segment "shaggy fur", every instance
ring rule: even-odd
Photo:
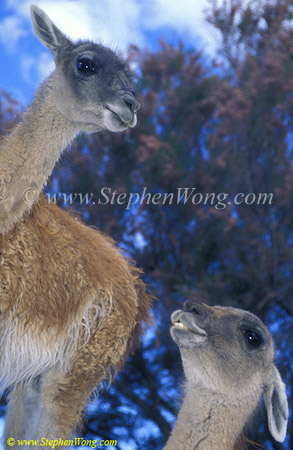
[[[53,417],[51,423],[46,414],[48,423],[58,424],[57,436],[68,438],[76,425],[88,397],[98,384],[111,374],[111,370],[120,368],[140,334],[142,321],[149,319],[150,297],[146,294],[144,284],[139,278],[141,273],[123,257],[110,238],[94,229],[85,226],[77,219],[42,198],[5,236],[0,237],[0,269],[1,349],[0,370],[3,388],[13,384],[21,384],[15,389],[21,391],[23,383],[30,384],[38,375],[42,375],[41,403],[45,409],[47,404],[51,405]],[[38,436],[52,438],[53,429],[47,429],[45,422],[38,432]]]
[[[97,350],[110,353],[114,350],[112,341],[116,333],[122,337],[118,340],[120,349],[119,358],[123,360],[125,356],[122,350],[129,341],[133,341],[142,320],[147,320],[150,300],[144,291],[144,286],[139,277],[140,271],[130,264],[115,246],[111,239],[94,229],[85,226],[75,217],[69,215],[53,204],[48,204],[45,198],[41,198],[39,202],[33,206],[31,212],[23,217],[10,232],[0,238],[0,307],[2,318],[0,373],[5,386],[38,375],[45,369],[59,362],[65,371],[72,357],[89,339],[93,332],[99,330],[98,337],[103,323],[107,324],[107,340],[111,340],[109,348],[102,340]],[[109,326],[110,319],[118,314],[120,318],[114,330]],[[112,364],[107,363],[105,373],[109,371]]]

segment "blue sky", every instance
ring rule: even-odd
[[[135,44],[141,47],[156,48],[158,44],[158,38],[162,37],[168,42],[174,42],[180,38],[190,45],[203,50],[211,55],[215,54],[219,39],[217,33],[205,20],[204,10],[208,7],[208,0],[58,0],[1,0],[0,17],[0,54],[1,58],[0,87],[5,89],[16,99],[25,105],[29,104],[37,86],[54,68],[53,60],[49,51],[40,44],[33,32],[30,17],[30,4],[35,3],[43,9],[62,31],[74,40],[81,38],[86,38],[126,51],[129,44]]]

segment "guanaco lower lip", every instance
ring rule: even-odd
[[[125,125],[130,126],[130,128],[135,118],[135,113],[130,120],[126,120],[121,117],[121,115],[110,107],[108,105],[104,104],[103,107],[108,110],[113,114],[114,114],[118,120]]]

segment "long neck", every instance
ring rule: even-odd
[[[33,103],[23,115],[23,119],[9,136],[4,138],[0,150],[0,234],[4,234],[30,209],[46,182],[63,150],[74,138],[78,132],[74,125],[70,122],[56,109],[55,102],[56,95],[55,84],[56,73],[54,71],[41,86],[37,92]]]
[[[186,394],[178,416],[176,425],[171,436],[168,441],[164,450],[233,450],[245,424],[251,412],[251,407],[245,408],[238,402],[233,403],[214,392],[209,391],[201,386],[196,386],[191,384],[187,384],[186,389]]]

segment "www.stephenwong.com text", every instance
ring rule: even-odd
[[[49,193],[45,194],[49,203],[62,203],[68,205],[78,204],[81,205],[98,205],[102,206],[115,204],[124,206],[127,211],[136,205],[155,205],[159,206],[172,205],[179,205],[200,206],[207,205],[213,207],[218,210],[224,209],[230,205],[244,205],[248,206],[253,205],[271,205],[273,202],[274,193],[238,193],[234,194],[224,193],[209,193],[199,192],[196,187],[180,188],[176,188],[172,193],[162,192],[152,192],[145,187],[139,192],[121,192],[110,187],[103,187],[98,194],[90,193]],[[33,203],[38,199],[34,189],[26,189],[23,195],[23,199],[28,203]]]

